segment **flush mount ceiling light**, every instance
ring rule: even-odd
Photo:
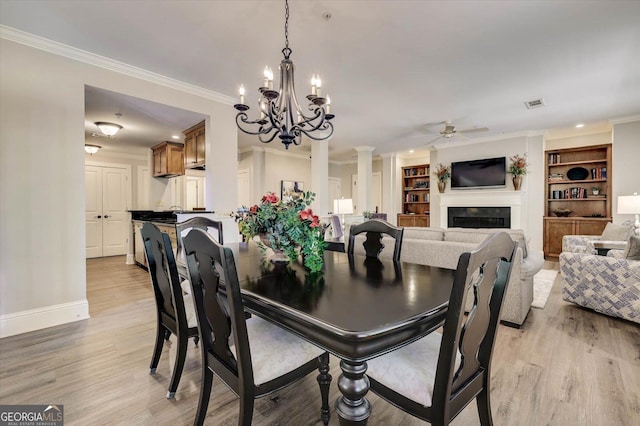
[[[122,126],[118,125],[118,124],[106,122],[95,122],[96,126],[100,129],[101,132],[109,137],[112,137],[116,135],[122,128]]]
[[[578,124],[577,125],[576,123],[575,128],[583,128],[584,126],[584,124],[580,123]]]
[[[101,150],[101,146],[97,145],[89,144],[85,144],[84,148],[87,153],[91,155],[95,154],[100,148]]]
[[[302,110],[295,94],[294,81],[294,65],[290,58],[292,51],[289,47],[288,34],[289,6],[285,0],[285,47],[282,51],[284,58],[280,64],[280,91],[273,90],[273,72],[268,66],[264,70],[264,86],[258,89],[259,93],[258,105],[260,112],[260,118],[256,120],[249,120],[246,112],[249,108],[244,102],[245,89],[243,85],[240,86],[240,103],[233,106],[239,111],[236,117],[237,126],[242,132],[253,135],[258,135],[261,142],[269,143],[278,135],[287,150],[290,144],[299,145],[303,134],[314,140],[327,140],[333,133],[333,125],[328,121],[335,117],[330,112],[330,97],[321,97],[321,79],[315,75],[311,78],[311,94],[305,96],[309,102],[307,116]]]

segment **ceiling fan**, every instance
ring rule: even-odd
[[[449,121],[444,121],[440,123],[443,124],[443,128],[439,133],[440,135],[426,144],[429,145],[440,139],[440,138],[449,139],[456,135],[483,132],[489,131],[489,128],[485,127],[477,127],[461,130],[456,130],[456,127]]]

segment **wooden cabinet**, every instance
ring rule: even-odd
[[[151,148],[153,152],[153,177],[170,177],[184,175],[184,148],[182,144],[178,143],[165,141]]]
[[[413,227],[430,227],[430,216],[422,214],[423,215],[398,214],[397,221],[397,225],[402,227],[406,226]]]
[[[552,150],[546,151],[545,162],[546,175],[545,194],[544,244],[545,257],[556,258],[562,251],[562,235],[599,235],[611,218],[611,195],[612,191],[611,172],[611,144]],[[561,217],[562,211],[570,210],[569,216]]]
[[[430,167],[427,163],[422,165],[408,166],[402,168],[402,213],[398,214],[397,221],[398,226],[416,226],[429,227],[430,201]]]
[[[562,250],[562,237],[565,235],[600,235],[604,229],[607,223],[612,220],[609,218],[562,218],[548,217],[544,219],[544,250],[545,258],[558,258]]]
[[[157,227],[162,233],[166,233],[169,235],[171,242],[172,248],[175,250],[177,247],[177,234],[175,224],[163,224],[155,222],[154,223]]]
[[[184,167],[188,169],[204,169],[205,165],[205,123],[203,120],[202,122],[184,131],[185,139],[185,148]]]

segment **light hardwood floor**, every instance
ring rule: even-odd
[[[88,297],[91,319],[11,337],[0,340],[0,404],[64,404],[66,425],[192,425],[198,400],[200,373],[199,349],[190,342],[184,373],[174,401],[165,398],[175,352],[171,344],[166,345],[156,375],[149,375],[148,370],[154,340],[155,318],[153,297],[147,273],[138,267],[125,265],[123,256],[87,260]],[[521,330],[500,326],[493,360],[492,381],[492,403],[494,423],[498,425],[536,426],[541,425],[640,425],[640,327],[632,323],[604,316],[561,301],[561,283],[558,277],[544,310],[533,309]],[[254,411],[254,425],[319,425],[319,392],[314,374],[272,397],[257,400]],[[237,423],[238,402],[232,392],[215,379],[206,425],[233,425]],[[370,394],[373,412],[369,423],[373,425],[415,425],[424,424]],[[451,424],[461,426],[479,424],[476,409],[473,403]],[[332,374],[331,401],[339,395],[335,382],[339,374],[338,360],[332,357]],[[338,425],[337,416],[332,408],[331,425]],[[547,263],[546,268],[558,268],[556,263]]]

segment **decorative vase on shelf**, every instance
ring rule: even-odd
[[[440,193],[444,193],[445,191],[446,186],[446,182],[442,181],[438,181],[438,189]]]
[[[279,264],[284,263],[289,263],[290,261],[289,257],[281,250],[273,247],[266,233],[260,233],[259,236],[261,241],[265,246],[270,248],[273,252],[273,254],[269,256],[269,260],[273,263]]]
[[[514,175],[512,179],[514,187],[514,191],[515,189],[517,191],[521,189],[522,181],[522,175]]]

